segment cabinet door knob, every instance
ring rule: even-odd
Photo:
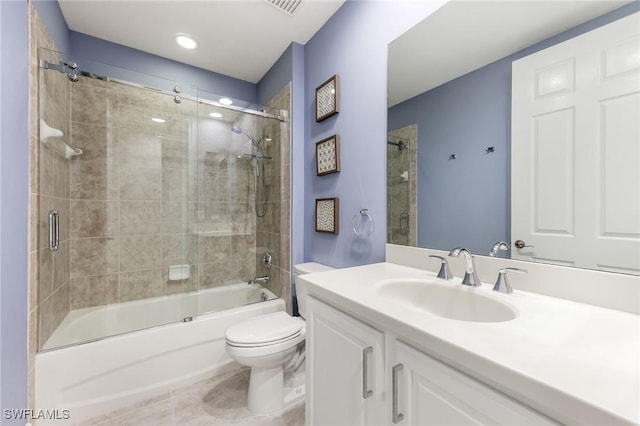
[[[400,363],[392,367],[392,420],[394,424],[396,424],[404,419],[403,414],[399,412],[399,404],[398,377],[400,372],[403,368],[403,364]]]
[[[373,353],[373,348],[374,347],[370,346],[362,350],[363,373],[362,384],[362,394],[363,400],[373,395],[373,390],[369,389],[368,380],[368,362],[369,354]]]

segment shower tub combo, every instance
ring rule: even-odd
[[[40,48],[40,136],[38,168],[43,194],[37,194],[39,217],[46,218],[36,229],[39,249],[36,266],[53,265],[38,271],[37,340],[39,353],[35,354],[35,408],[45,410],[68,410],[74,424],[238,367],[225,352],[225,332],[230,326],[253,317],[284,310],[279,277],[281,264],[271,264],[272,236],[279,235],[281,223],[272,216],[280,211],[278,199],[270,203],[268,188],[277,188],[282,162],[281,141],[288,131],[287,112],[238,100],[231,107],[212,100],[220,96],[164,79]],[[287,253],[274,256],[283,260]]]
[[[47,344],[54,347],[66,344],[70,346],[39,353],[36,358],[36,373],[38,380],[36,391],[37,406],[49,409],[68,409],[74,423],[169,391],[237,367],[225,351],[225,332],[230,326],[252,317],[284,310],[284,302],[268,290],[254,284],[241,283],[197,292],[198,312],[204,312],[191,321],[174,323],[133,332],[126,331],[141,327],[140,321],[148,321],[158,317],[168,320],[167,315],[180,316],[183,307],[195,303],[196,293],[175,295],[72,311],[53,334]],[[126,333],[101,340],[100,333]],[[73,344],[88,339],[95,340],[79,345]]]

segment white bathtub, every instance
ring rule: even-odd
[[[183,317],[182,306],[194,303],[194,294],[175,295],[80,310],[69,313],[47,343],[48,347],[71,344],[89,339],[102,339],[39,353],[35,361],[36,387],[36,408],[70,410],[70,422],[75,423],[160,394],[214,375],[220,370],[231,367],[232,361],[226,353],[224,336],[227,328],[247,318],[283,310],[285,305],[282,298],[241,306],[251,301],[259,301],[267,290],[243,283],[199,292],[197,302],[199,311],[219,311],[198,316],[190,322],[179,322],[155,327],[146,320],[180,321]],[[146,326],[153,328],[127,333],[127,330]],[[104,335],[124,333],[110,338],[103,338]]]
[[[257,284],[239,283],[231,285],[191,292],[75,310],[69,312],[44,345],[43,350],[86,342],[161,325],[181,322],[185,318],[224,310],[275,298],[273,293]]]

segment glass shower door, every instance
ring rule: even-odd
[[[183,87],[176,91],[177,83],[123,69],[42,49],[40,77],[40,122],[38,207],[39,211],[39,348],[46,349],[87,341],[182,320],[194,316],[196,307],[197,271],[193,268],[197,254],[197,242],[194,237],[195,211],[195,183],[191,181],[196,160],[191,154],[197,141],[196,90]]]
[[[222,310],[279,297],[281,293],[280,260],[281,245],[280,220],[280,121],[278,111],[236,100],[230,105],[221,104],[219,95],[199,90],[197,173],[198,190],[197,209],[197,238],[200,251],[198,260],[199,282],[199,313]]]

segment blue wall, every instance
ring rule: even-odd
[[[3,239],[2,226],[2,221],[0,220],[0,409],[5,407],[4,401],[2,397],[2,389],[5,384],[1,381],[2,375],[4,355],[2,350],[3,346],[4,335],[2,333],[2,323],[3,325],[2,316],[2,288],[5,286],[2,286],[1,273],[2,269],[2,243]],[[0,3],[0,164],[2,160],[2,124],[3,120],[2,107],[2,85],[3,65],[6,61],[3,62],[2,48],[1,41],[4,38],[2,14],[3,8]],[[0,174],[0,218],[2,217],[2,194],[3,182],[1,172]]]
[[[0,2],[0,199],[0,406],[2,410],[27,408],[27,375],[28,369],[27,346],[27,313],[28,199],[29,192],[28,179],[29,166],[28,107],[28,94],[29,35],[27,1],[4,1]],[[3,410],[0,414],[2,424],[25,424],[25,420],[6,420]]]
[[[33,4],[40,18],[44,24],[60,52],[71,52],[69,28],[60,8],[57,0],[34,0]]]
[[[2,367],[4,358],[2,349],[3,345],[2,343],[4,339],[2,332],[2,288],[5,286],[2,286],[1,273],[2,269],[2,243],[3,239],[2,226],[2,221],[0,220],[0,409],[4,408],[4,402],[2,396],[2,388],[5,386],[1,380],[3,367]],[[3,8],[0,3],[0,164],[2,160],[2,124],[3,120],[2,107],[2,85],[3,65],[6,61],[3,62],[2,48],[1,41],[4,38],[2,14]],[[0,218],[2,217],[2,194],[3,182],[1,172],[0,174]]]
[[[291,102],[292,107],[291,126],[291,157],[299,159],[304,158],[305,116],[304,112],[305,104],[305,77],[304,73],[305,47],[293,42],[260,81],[258,85],[258,103],[264,104],[275,95],[291,80],[292,85]],[[303,249],[304,245],[304,203],[294,201],[291,205],[291,241],[292,265],[302,263],[304,259]],[[292,200],[304,200],[304,185],[305,169],[303,161],[291,161],[291,182]]]
[[[305,168],[304,219],[304,247],[306,261],[315,261],[337,267],[344,267],[381,261],[384,257],[386,237],[386,105],[387,45],[392,40],[429,14],[445,2],[393,2],[347,1],[305,46],[306,95],[305,100],[306,128],[304,157],[293,161],[302,161]],[[315,122],[314,100],[316,87],[336,73],[340,78],[340,113],[319,123]],[[336,133],[341,137],[341,172],[319,177],[315,175],[315,142]],[[340,231],[338,236],[315,232],[315,198],[340,197],[339,219]],[[368,208],[376,226],[374,234],[367,240],[359,240],[351,230],[352,218],[361,208]]]
[[[414,123],[418,124],[418,182],[417,207],[420,214],[418,218],[418,246],[448,250],[456,246],[464,246],[474,253],[487,254],[495,241],[510,241],[510,170],[508,166],[510,155],[510,90],[511,60],[501,60],[395,106],[389,110],[389,130]],[[490,146],[495,146],[495,153],[487,154],[485,149]],[[456,153],[456,160],[448,160],[451,153]]]
[[[103,40],[84,34],[69,30],[57,0],[35,0],[34,6],[59,50],[77,59],[82,70],[118,78],[171,91],[176,82],[182,84],[186,94],[196,95],[196,88],[215,94],[227,96],[237,100],[255,103],[257,99],[257,88],[255,84],[223,75]]]
[[[457,246],[465,246],[474,253],[486,254],[497,240],[510,241],[510,201],[511,71],[512,61],[589,31],[640,10],[640,2],[635,2],[536,44],[395,106],[389,110],[388,129],[394,129],[417,122],[419,139],[418,156],[418,211],[424,213],[418,216],[418,246],[447,250]],[[496,153],[486,155],[485,148],[495,145]],[[449,153],[457,153],[457,160],[448,160]]]
[[[70,43],[72,56],[78,57],[80,68],[98,74],[104,74],[114,77],[167,90],[172,90],[174,81],[181,84],[186,94],[193,94],[195,87],[210,93],[222,95],[238,100],[257,102],[257,88],[255,84],[192,66],[121,45],[113,43],[75,31],[70,31]]]
[[[291,237],[292,265],[304,262],[304,210],[305,206],[304,199],[305,184],[304,186],[305,168],[304,158],[305,152],[306,115],[305,110],[305,89],[306,85],[305,72],[305,47],[295,43],[292,67],[292,113],[293,125],[291,133],[291,192],[291,227]]]
[[[284,87],[288,82],[292,80],[292,68],[294,52],[294,45],[297,43],[291,43],[288,47],[257,84],[257,102],[264,105]]]

